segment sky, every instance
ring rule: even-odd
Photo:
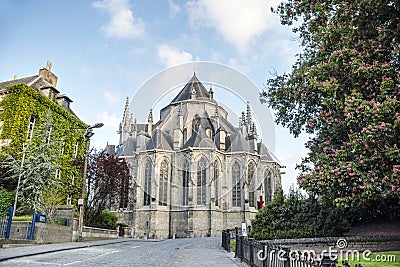
[[[132,99],[145,89],[146,82],[182,64],[189,69],[185,77],[190,77],[195,70],[198,79],[209,78],[205,72],[201,73],[201,68],[196,71],[197,63],[205,62],[224,66],[246,76],[261,93],[267,79],[273,77],[272,73],[282,74],[290,71],[296,55],[301,49],[289,27],[280,25],[278,16],[269,10],[279,4],[280,0],[194,0],[190,1],[168,0],[33,0],[0,0],[0,81],[12,80],[15,75],[19,78],[38,74],[39,69],[46,66],[48,59],[52,64],[52,72],[58,76],[57,88],[73,100],[71,107],[78,117],[91,126],[99,121],[105,124],[102,128],[96,129],[91,141],[92,146],[102,150],[107,143],[117,145],[119,140],[117,132],[127,98]],[[286,192],[297,183],[295,166],[308,151],[303,147],[308,137],[303,135],[295,139],[286,129],[274,124],[274,133],[263,132],[264,140],[274,138],[274,147],[270,148],[283,166],[282,186]],[[232,108],[233,116],[246,109],[246,92],[241,94],[239,100],[229,96],[223,84],[215,89],[215,99]],[[178,85],[173,92],[166,89],[158,103],[152,103],[150,97],[144,101],[157,112],[162,104],[168,103],[180,89]],[[132,103],[132,112],[144,109],[140,105]],[[266,123],[263,115],[257,117],[259,125]],[[139,122],[145,122],[147,117],[137,117]],[[236,126],[238,117],[230,121]],[[178,84],[186,82],[181,77]],[[268,110],[272,115],[274,110]]]

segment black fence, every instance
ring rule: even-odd
[[[289,246],[282,246],[269,242],[262,242],[236,234],[232,238],[236,240],[235,253],[235,257],[236,257],[245,262],[251,267],[342,267],[351,267],[349,263],[344,261],[341,263],[344,265],[337,265],[337,260],[336,255],[325,253],[321,255],[314,255],[309,252],[291,251]],[[230,230],[222,230],[222,247],[228,251],[230,251],[230,244],[233,232]],[[364,267],[360,264],[356,264],[355,267]]]
[[[13,207],[4,207],[0,206],[0,238],[3,239],[3,238],[7,240],[10,236],[10,232],[11,228],[13,211]]]

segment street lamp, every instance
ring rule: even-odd
[[[18,178],[18,181],[16,189],[14,204],[13,209],[12,217],[16,216],[15,215],[16,210],[17,206],[18,198],[19,189],[21,181],[22,171],[24,165],[24,161],[26,152],[27,144],[25,143],[23,143],[23,153],[21,161],[21,166],[20,164],[21,171]]]
[[[82,240],[83,223],[84,207],[84,201],[86,188],[87,166],[88,160],[88,156],[90,145],[90,138],[94,135],[93,128],[99,128],[103,126],[105,124],[101,123],[97,123],[92,126],[89,126],[86,130],[85,135],[84,133],[86,146],[85,151],[84,165],[82,183],[81,199],[78,200],[79,210],[79,223],[78,230],[79,232],[78,237],[78,241]]]

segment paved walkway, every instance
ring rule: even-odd
[[[234,258],[234,253],[223,250],[218,239],[214,238],[203,238],[195,240],[195,243],[187,244],[180,248],[173,263],[168,266],[173,267],[194,267],[205,266],[209,267],[226,266],[243,266],[238,259]],[[121,239],[104,240],[85,242],[77,242],[59,243],[40,245],[28,245],[21,247],[13,247],[0,249],[0,266],[2,261],[55,252],[84,248],[109,245],[117,243],[137,241],[142,242],[158,242],[164,240],[146,240],[148,241],[127,238]],[[167,242],[174,242],[172,239]]]
[[[215,242],[215,240],[205,239],[205,241],[200,243],[191,244],[186,246],[181,249],[179,254],[175,260],[171,267],[201,267],[205,266],[209,267],[244,266],[238,259],[234,258],[234,252],[227,252],[220,247],[220,242]]]
[[[78,242],[56,243],[40,245],[10,245],[10,248],[4,248],[0,249],[0,262],[3,261],[18,258],[49,253],[60,251],[91,247],[96,246],[101,246],[109,244],[132,241],[132,239],[111,239],[107,240],[103,240],[83,242]],[[158,241],[157,239],[153,241]]]

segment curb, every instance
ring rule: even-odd
[[[85,243],[87,244],[78,245],[79,243],[77,245],[73,245],[69,247],[54,249],[47,250],[28,253],[24,253],[19,255],[10,256],[6,256],[4,257],[0,256],[0,262],[18,258],[38,255],[51,253],[63,251],[70,250],[85,248],[101,246],[120,243],[136,241],[143,242],[159,242],[164,240],[155,240],[150,241],[148,240],[144,241],[144,240],[129,239],[127,240],[117,240],[109,242],[102,242],[94,243],[98,241],[94,241],[93,243],[87,242]]]

